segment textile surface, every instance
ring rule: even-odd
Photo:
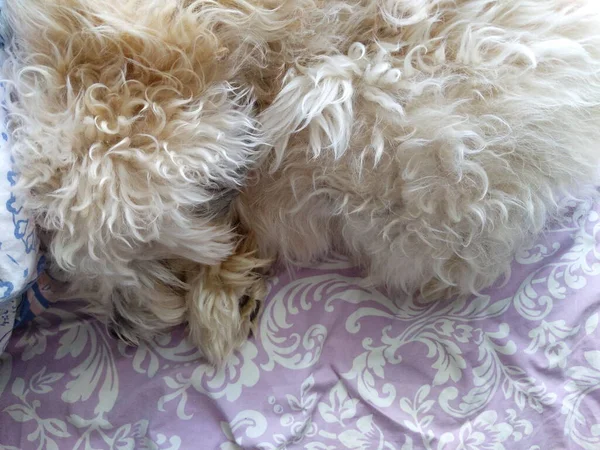
[[[10,150],[10,141],[9,134],[6,128],[5,88],[0,72],[0,354],[5,347],[11,334],[15,322],[19,323],[23,318],[29,315],[30,305],[27,294],[23,294],[32,284],[43,267],[43,261],[38,261],[38,242],[33,223],[23,209],[19,200],[13,190],[18,175],[14,172]],[[4,1],[0,0],[0,67],[5,59],[4,41],[6,34],[2,23],[1,14]],[[38,313],[43,308],[39,304]],[[29,297],[36,298],[32,293]]]
[[[341,259],[333,258],[316,267],[274,277],[255,337],[220,370],[211,369],[184,341],[182,329],[135,349],[110,339],[103,326],[83,314],[77,304],[59,302],[14,335],[0,363],[0,449],[305,449],[309,450],[364,449],[560,450],[600,449],[600,204],[590,202],[570,205],[568,217],[544,236],[537,245],[518,253],[509,281],[468,302],[453,300],[429,304],[406,298],[390,298],[378,291],[362,287],[357,271]]]

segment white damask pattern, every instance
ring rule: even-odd
[[[56,305],[15,335],[8,352],[0,358],[0,449],[191,449],[422,450],[541,450],[600,449],[600,205],[591,201],[568,205],[568,216],[533,247],[519,252],[509,281],[473,299],[423,304],[418,298],[392,298],[362,285],[357,271],[338,257],[313,268],[275,277],[254,339],[218,370],[208,366],[184,340],[182,329],[135,349],[111,340],[102,326],[71,305]]]

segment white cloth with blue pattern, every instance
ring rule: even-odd
[[[6,91],[4,83],[0,83],[0,354],[4,349],[14,325],[16,311],[23,293],[37,276],[38,244],[33,223],[25,213],[13,190],[16,179],[11,157],[9,137],[6,127],[6,106],[5,99]],[[6,56],[4,50],[4,34],[0,32],[0,67]],[[4,2],[0,0],[0,13]]]

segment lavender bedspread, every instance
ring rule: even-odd
[[[136,349],[117,344],[100,325],[73,308],[56,304],[24,330],[16,332],[0,367],[0,449],[38,449],[296,449],[319,450],[350,449],[450,449],[537,450],[600,449],[600,206],[591,202],[573,205],[568,220],[548,234],[537,246],[519,253],[509,282],[478,299],[427,304],[405,299],[391,300],[378,292],[361,288],[356,272],[346,262],[335,260],[274,279],[257,335],[219,372],[204,364],[183,340],[181,330]]]

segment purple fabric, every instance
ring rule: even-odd
[[[255,338],[239,351],[226,367],[217,371],[204,364],[183,340],[181,330],[136,349],[124,347],[108,337],[103,327],[72,307],[57,304],[23,330],[17,331],[0,365],[0,449],[305,449],[309,450],[364,449],[562,450],[569,449],[600,449],[600,207],[591,203],[574,205],[568,220],[547,234],[537,246],[519,253],[509,282],[477,299],[424,304],[408,299],[391,300],[381,293],[361,287],[355,270],[335,258],[317,267],[275,277]]]

